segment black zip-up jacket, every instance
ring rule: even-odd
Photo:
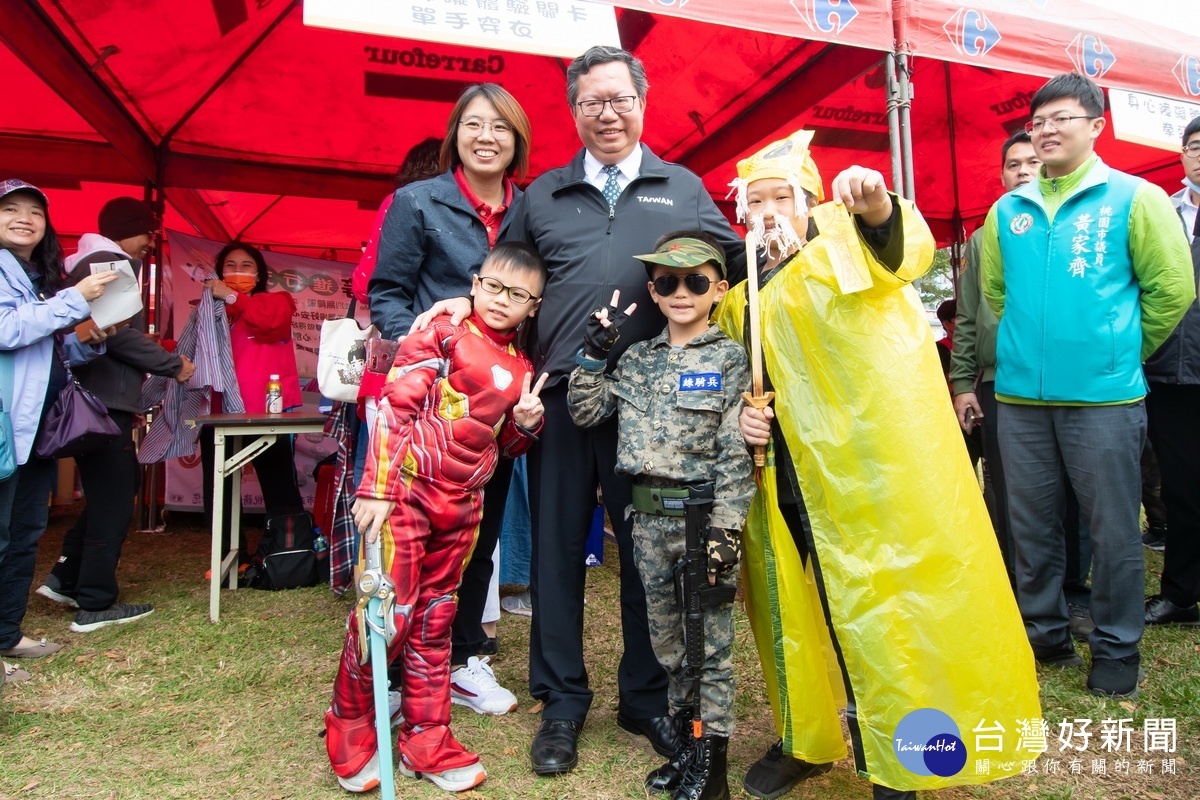
[[[585,180],[583,148],[566,166],[546,172],[530,185],[504,239],[526,241],[538,250],[548,265],[549,277],[529,338],[529,353],[538,372],[549,372],[548,387],[568,378],[582,344],[586,320],[590,312],[609,303],[614,289],[620,290],[620,309],[636,301],[637,311],[621,326],[621,336],[609,355],[609,370],[632,343],[650,339],[661,332],[666,322],[649,297],[647,269],[632,256],[652,252],[659,236],[683,229],[700,229],[716,237],[726,252],[730,286],[745,278],[744,241],[737,236],[696,175],[680,165],[662,161],[642,143],[640,174],[621,193],[612,218],[602,192]]]
[[[1144,364],[1144,372],[1148,383],[1182,384],[1191,385],[1200,384],[1200,299],[1192,303],[1174,331]],[[1195,282],[1200,290],[1200,236],[1196,236],[1191,246]],[[1185,188],[1171,198],[1178,211],[1183,199],[1183,194],[1189,190]]]
[[[141,414],[146,410],[140,403],[142,383],[147,373],[174,378],[182,368],[183,364],[179,356],[169,352],[144,334],[143,313],[138,313],[129,324],[119,329],[105,340],[106,352],[88,363],[72,368],[79,382],[105,404],[106,408]],[[141,262],[123,253],[99,251],[87,255],[78,263],[67,277],[66,284],[74,285],[91,273],[91,263],[126,260],[133,265],[134,274],[140,276]]]

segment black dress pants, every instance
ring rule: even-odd
[[[1154,383],[1146,399],[1149,436],[1158,459],[1161,475],[1161,496],[1166,507],[1167,525],[1161,594],[1179,607],[1188,607],[1200,600],[1200,385],[1185,385]]]
[[[134,452],[132,437],[132,413],[110,409],[109,415],[119,428],[121,434],[89,453],[75,458],[87,505],[64,538],[61,558],[52,570],[63,592],[74,595],[81,609],[92,611],[106,610],[116,601],[118,594],[116,569],[132,518],[134,499],[139,488],[141,471]]]
[[[299,513],[304,510],[297,482],[292,436],[278,436],[275,443],[254,458],[252,462],[262,494],[265,521],[274,516]],[[206,516],[212,513],[212,503],[214,487],[213,468],[215,457],[214,433],[211,426],[204,426],[201,432],[200,441],[202,462],[204,507]],[[222,555],[227,554],[230,548],[230,533],[228,525],[233,508],[232,477],[226,477],[225,481],[224,498],[226,526],[222,532]],[[249,553],[243,536],[239,557],[242,562],[248,561]],[[230,445],[227,438],[227,456],[234,445]]]
[[[465,665],[469,657],[478,655],[487,638],[483,631],[481,620],[494,567],[492,557],[502,529],[503,518],[514,466],[513,459],[501,458],[484,490],[484,504],[478,536],[473,552],[463,573],[458,593],[457,609],[451,632],[452,651],[451,665]]]
[[[620,606],[623,651],[618,671],[620,713],[638,720],[667,715],[667,676],[654,655],[648,630],[645,591],[633,559],[631,525],[624,514],[631,501],[630,477],[615,474],[617,427],[615,417],[594,428],[579,428],[571,421],[566,402],[567,384],[564,380],[540,393],[545,407],[545,425],[528,457],[532,534],[530,589],[533,606],[529,675],[531,696],[544,703],[543,718],[584,721],[592,700],[583,654],[583,612],[586,541],[595,507],[597,483],[601,488],[619,550]]]

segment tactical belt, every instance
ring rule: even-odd
[[[632,504],[634,511],[656,515],[682,517],[686,515],[683,501],[689,497],[689,489],[685,487],[655,486],[640,485],[635,483],[632,488]]]

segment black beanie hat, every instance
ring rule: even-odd
[[[98,226],[100,235],[115,242],[142,234],[150,233],[158,229],[158,222],[150,206],[145,202],[132,197],[117,197],[105,204],[99,213]]]

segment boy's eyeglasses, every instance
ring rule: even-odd
[[[1182,148],[1183,155],[1195,159],[1200,159],[1200,141],[1194,141]]]
[[[708,292],[712,284],[711,278],[699,273],[692,273],[683,276],[683,282],[688,291],[696,295],[703,295]],[[657,295],[665,297],[674,294],[680,284],[680,276],[674,274],[660,275],[652,281]]]
[[[476,274],[476,278],[484,291],[490,294],[500,294],[502,291],[507,293],[512,302],[518,305],[524,305],[533,300],[540,299],[534,296],[524,289],[511,287],[507,286],[499,281],[489,277],[481,277]]]

